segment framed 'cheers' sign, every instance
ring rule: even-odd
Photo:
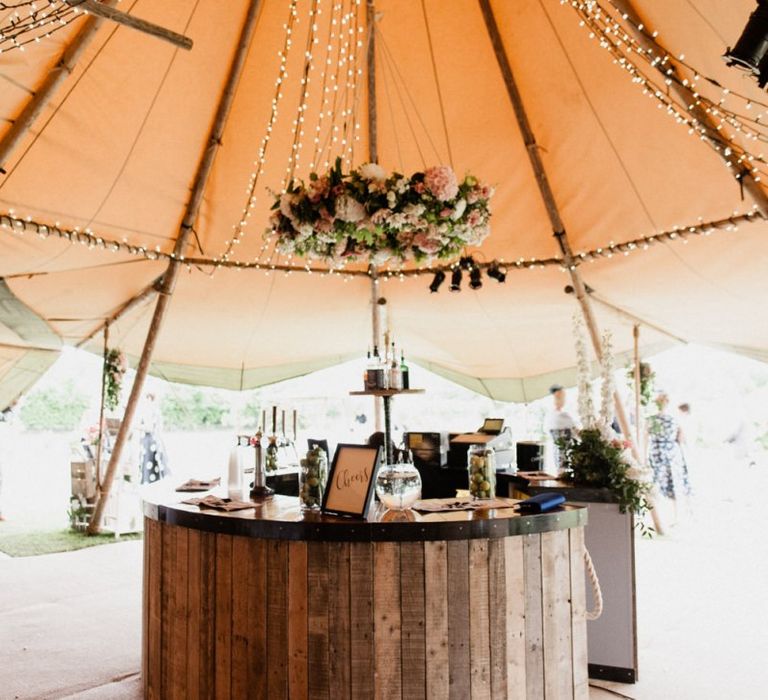
[[[374,481],[379,460],[379,448],[363,445],[339,444],[335,453],[324,495],[322,510],[329,513],[365,517],[372,497]]]

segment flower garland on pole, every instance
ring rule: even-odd
[[[590,370],[583,325],[580,318],[574,317],[574,331],[577,360],[579,403],[579,412],[583,427],[576,437],[559,440],[558,445],[562,452],[565,471],[562,478],[576,484],[609,489],[615,497],[621,512],[630,512],[637,516],[637,524],[643,535],[651,535],[652,529],[645,524],[644,516],[651,507],[649,498],[652,487],[649,477],[649,471],[636,463],[631,454],[629,442],[615,435],[611,427],[613,413],[612,404],[614,390],[612,340],[609,332],[603,335],[600,367],[601,381],[601,399],[599,416],[595,417],[591,394]]]
[[[365,259],[375,267],[391,260],[400,263],[412,260],[418,264],[458,257],[467,246],[479,246],[489,234],[490,205],[493,189],[468,173],[461,182],[449,166],[443,165],[430,168],[407,177],[396,172],[388,175],[379,164],[369,163],[346,174],[341,171],[341,160],[337,159],[333,168],[326,174],[311,173],[308,184],[293,181],[283,193],[275,196],[270,223],[265,235],[277,237],[277,250],[283,254],[321,260],[338,269],[347,262]]]
[[[123,352],[116,348],[112,348],[106,354],[104,360],[104,373],[105,391],[104,404],[108,410],[115,410],[119,403],[123,379],[127,368],[127,364],[125,356]]]

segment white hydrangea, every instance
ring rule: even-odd
[[[359,168],[359,171],[362,178],[369,181],[384,181],[388,177],[385,171],[379,164],[373,163],[366,163]]]
[[[365,210],[362,204],[355,199],[347,195],[341,195],[335,202],[336,217],[342,221],[354,223],[360,221],[365,218],[366,214]]]
[[[450,218],[454,221],[458,220],[463,214],[466,209],[467,203],[465,199],[461,197],[457,202],[452,213]]]

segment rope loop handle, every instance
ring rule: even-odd
[[[602,593],[598,577],[591,557],[585,546],[584,553],[584,560],[586,571],[592,587],[594,604],[594,610],[585,612],[586,619],[591,621],[597,619],[601,616],[603,609],[603,600]]]

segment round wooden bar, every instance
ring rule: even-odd
[[[408,522],[394,521],[376,505],[365,520],[301,513],[296,498],[277,496],[255,510],[218,513],[180,504],[145,503],[143,682],[145,698],[288,698],[295,699],[502,698],[588,698],[583,543],[586,509],[566,506],[550,514],[520,516],[511,507],[486,511],[423,514]]]

